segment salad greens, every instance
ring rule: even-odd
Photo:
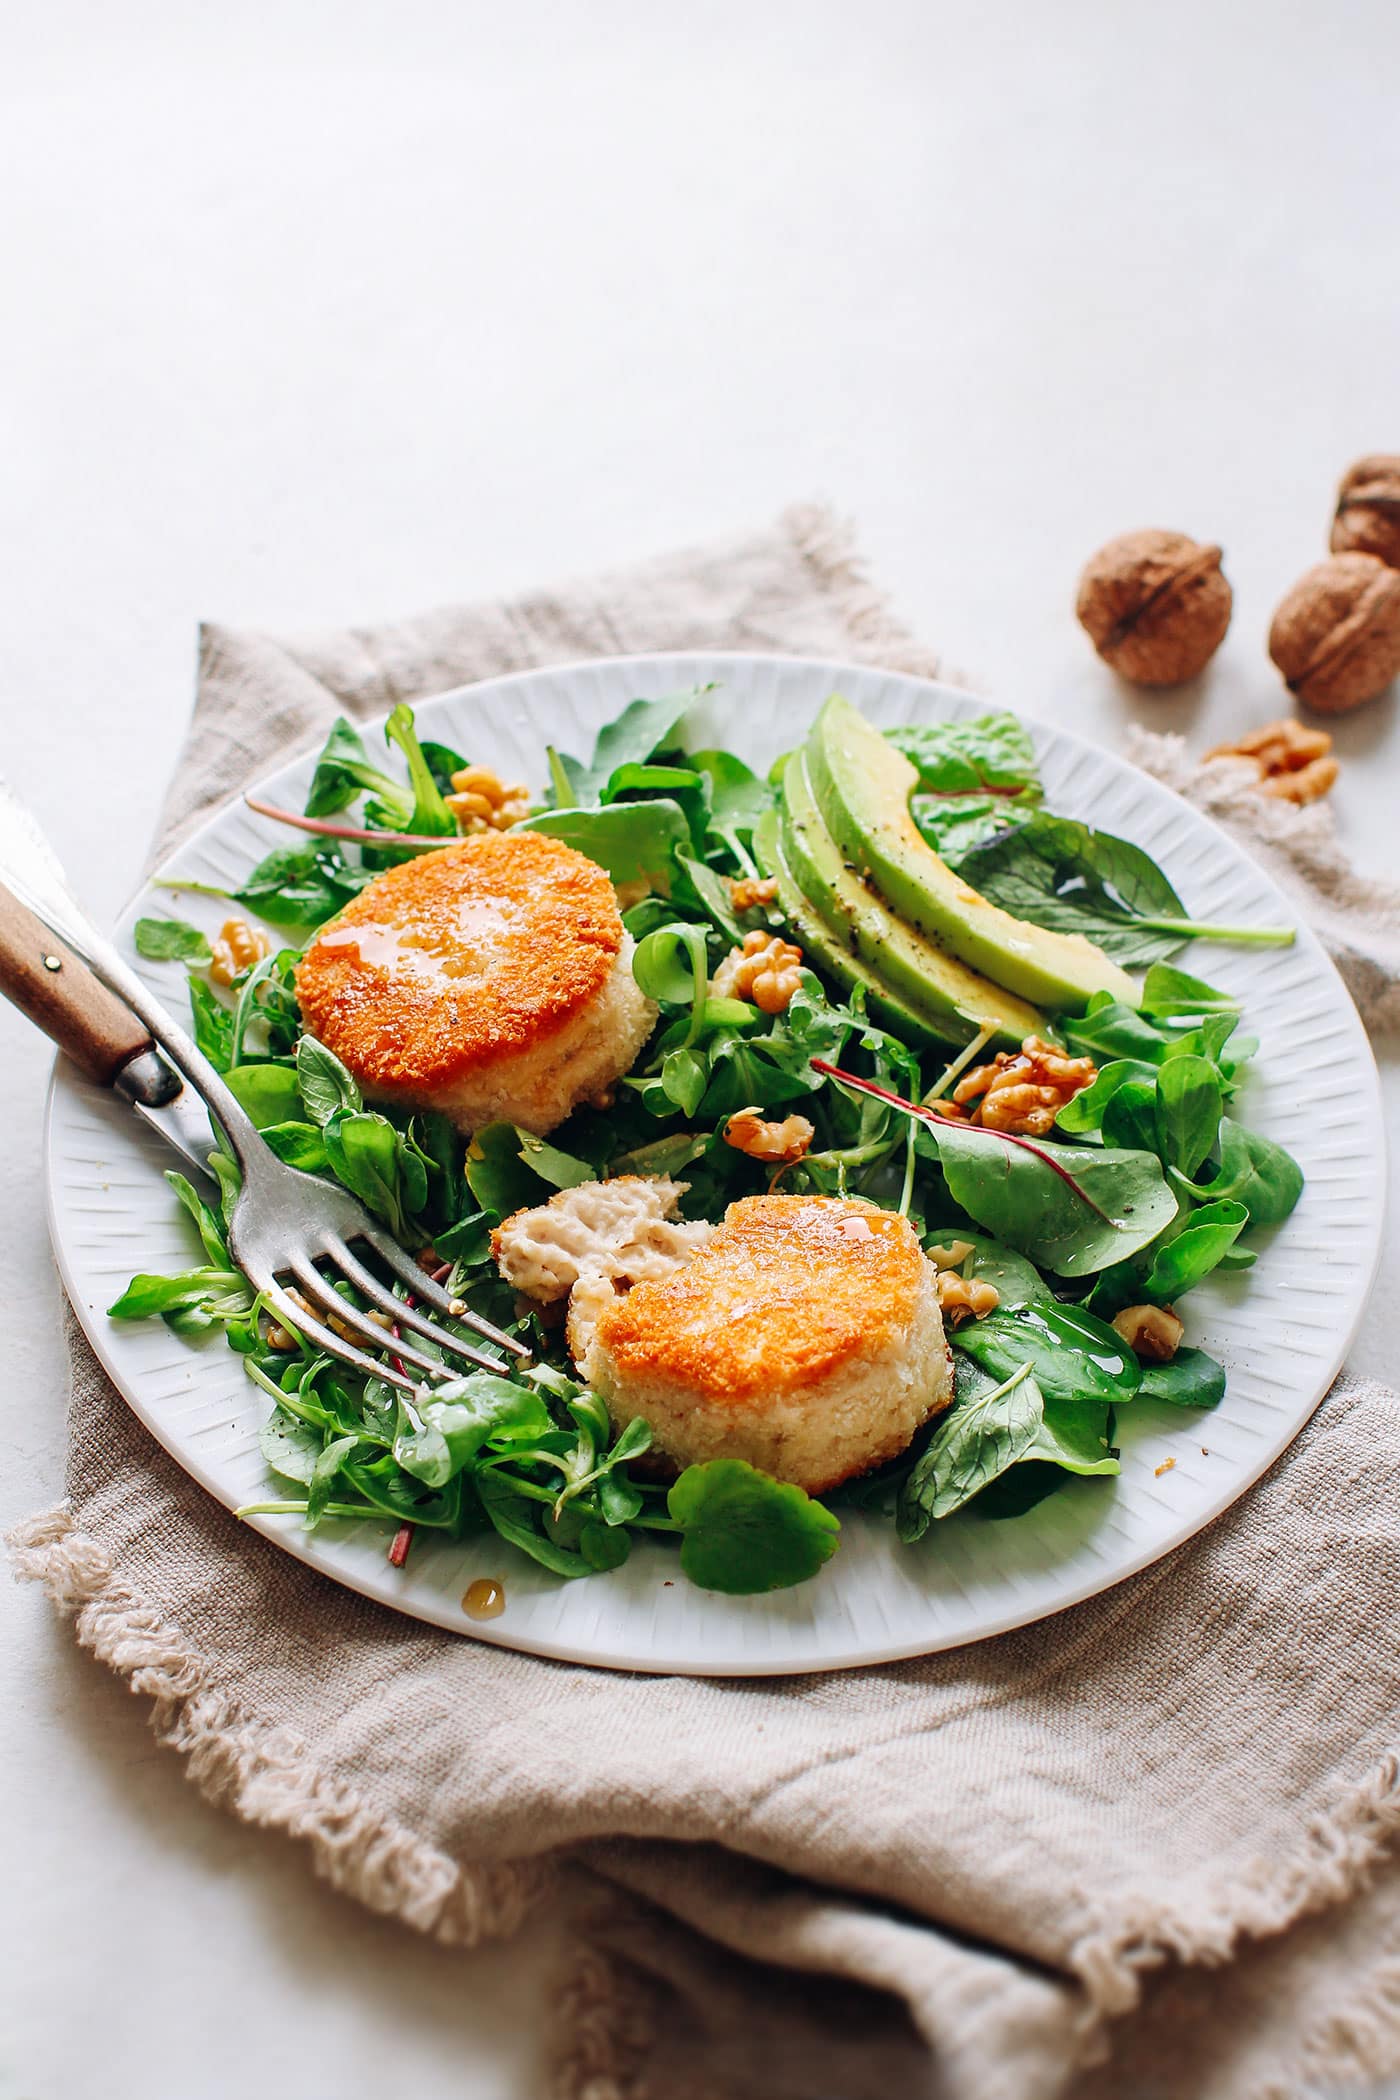
[[[1218,1406],[1226,1373],[1202,1349],[1183,1346],[1169,1363],[1141,1362],[1110,1322],[1127,1306],[1175,1304],[1210,1273],[1247,1267],[1256,1230],[1278,1225],[1299,1201],[1303,1176],[1288,1154],[1236,1117],[1254,1051],[1233,998],[1167,961],[1192,937],[1266,942],[1289,935],[1197,925],[1155,862],[1137,846],[1047,809],[1029,734],[1007,714],[889,731],[919,772],[911,811],[928,842],[987,897],[1040,926],[1085,934],[1146,978],[1136,1007],[1101,993],[1059,1026],[1067,1050],[1097,1064],[1094,1080],[1060,1108],[1052,1136],[1031,1137],[940,1116],[927,1102],[952,1080],[941,1051],[915,1048],[874,1021],[860,986],[844,992],[809,968],[782,1014],[715,992],[717,966],[748,930],[785,928],[777,903],[735,904],[735,880],[757,876],[752,833],[774,802],[773,788],[732,752],[685,748],[685,721],[699,694],[633,700],[582,759],[550,748],[546,791],[522,826],[560,838],[603,865],[620,890],[638,984],[658,1006],[659,1022],[608,1111],[582,1107],[546,1139],[501,1121],[464,1140],[444,1116],[368,1105],[341,1060],[303,1031],[294,982],[302,945],[379,871],[456,834],[445,793],[464,756],[418,737],[409,707],[389,716],[383,762],[341,717],[318,756],[302,817],[313,838],[270,853],[224,896],[279,930],[285,942],[237,976],[225,996],[209,979],[210,940],[184,919],[143,918],[135,931],[144,958],[186,965],[195,1036],[281,1159],[344,1184],[472,1310],[527,1342],[534,1356],[406,1394],[327,1359],[294,1331],[274,1326],[229,1257],[226,1230],[238,1172],[221,1148],[210,1156],[221,1199],[212,1205],[180,1174],[166,1176],[198,1241],[189,1268],[173,1276],[136,1275],[110,1311],[115,1319],[159,1318],[191,1341],[221,1333],[271,1404],[261,1446],[277,1492],[251,1508],[322,1522],[377,1516],[395,1528],[395,1565],[417,1531],[501,1537],[562,1579],[619,1567],[640,1534],[675,1541],[685,1576],[715,1591],[755,1593],[810,1579],[840,1544],[832,1508],[734,1458],[689,1466],[668,1483],[647,1468],[652,1433],[641,1419],[616,1428],[549,1328],[501,1280],[490,1251],[494,1226],[557,1190],[616,1173],[683,1175],[687,1217],[719,1219],[731,1201],[771,1185],[773,1171],[724,1142],[728,1118],[740,1109],[799,1110],[815,1131],[808,1151],[776,1177],[785,1191],[864,1196],[908,1215],[939,1268],[996,1289],[996,1309],[951,1330],[955,1399],[897,1462],[834,1492],[840,1503],[884,1512],[910,1542],[965,1505],[1011,1519],[1074,1477],[1116,1474],[1118,1424],[1125,1408]]]

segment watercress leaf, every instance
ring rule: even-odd
[[[167,1170],[164,1177],[175,1193],[180,1203],[194,1223],[207,1259],[216,1269],[227,1270],[231,1268],[226,1234],[221,1218],[205,1203],[189,1180],[178,1172]]]
[[[1169,1303],[1196,1286],[1217,1265],[1249,1221],[1249,1213],[1243,1204],[1232,1199],[1210,1202],[1191,1212],[1182,1229],[1156,1249],[1143,1286],[1143,1297],[1150,1302]]]
[[[609,1526],[625,1525],[631,1522],[641,1513],[645,1499],[641,1491],[624,1472],[609,1470],[601,1475],[596,1484],[598,1506],[604,1522]]]
[[[686,1467],[668,1492],[668,1513],[682,1527],[681,1566],[688,1578],[699,1587],[731,1594],[756,1594],[794,1585],[815,1575],[837,1549],[840,1526],[836,1516],[799,1487],[773,1479],[740,1459],[721,1459]]]
[[[608,1572],[622,1565],[628,1559],[631,1548],[630,1537],[625,1529],[597,1520],[584,1522],[579,1538],[579,1552],[590,1569],[596,1572]]]
[[[1189,1177],[1195,1174],[1213,1149],[1222,1114],[1222,1094],[1216,1066],[1202,1056],[1185,1055],[1170,1058],[1161,1065],[1156,1078],[1154,1121],[1157,1152],[1165,1164]]]
[[[676,876],[677,854],[690,849],[692,835],[684,813],[675,800],[663,799],[618,803],[599,808],[562,808],[543,811],[522,820],[516,830],[535,831],[561,839],[605,869],[616,886],[640,884],[669,896]]]
[[[203,979],[191,976],[189,988],[194,1038],[197,1046],[218,1072],[226,1073],[231,1062],[233,1033],[233,1017],[231,1011],[221,1002]]]
[[[300,1120],[302,1104],[295,1071],[287,1066],[275,1063],[256,1062],[236,1065],[225,1074],[227,1084],[258,1129]]]
[[[980,1225],[1043,1268],[1067,1277],[1086,1276],[1130,1256],[1156,1236],[1177,1212],[1177,1199],[1164,1181],[1159,1159],[1146,1151],[1064,1146],[1037,1139],[1010,1143],[970,1126],[941,1122],[933,1134],[951,1198]]]
[[[1159,963],[1149,968],[1144,980],[1140,1010],[1146,1015],[1166,1018],[1212,1014],[1239,1014],[1239,1001],[1204,981],[1168,965]]]
[[[972,849],[959,862],[959,873],[987,899],[1023,919],[1053,931],[1084,935],[1125,966],[1143,966],[1178,950],[1190,936],[1137,923],[1142,919],[1185,918],[1184,907],[1159,866],[1137,845],[1072,819],[1039,812]]]
[[[132,1320],[176,1313],[198,1306],[206,1306],[211,1299],[242,1295],[243,1309],[252,1300],[240,1273],[224,1267],[206,1267],[170,1277],[147,1273],[135,1274],[121,1295],[108,1309],[109,1318]]]
[[[1106,1107],[1121,1087],[1130,1083],[1153,1087],[1156,1081],[1156,1066],[1133,1058],[1121,1058],[1103,1065],[1090,1086],[1074,1096],[1056,1116],[1056,1127],[1070,1135],[1078,1136],[1101,1128]]]
[[[1144,1364],[1141,1398],[1162,1401],[1178,1407],[1213,1408],[1223,1398],[1227,1384],[1225,1368],[1202,1350],[1183,1346],[1169,1362]]]
[[[396,828],[407,829],[413,801],[396,781],[372,763],[357,729],[342,715],[335,722],[319,755],[305,806],[305,815],[319,819],[342,811],[362,793],[370,792],[387,805],[398,804]]]
[[[1006,1311],[1050,1297],[1051,1293],[1033,1264],[1022,1256],[993,1239],[975,1233],[960,1224],[926,1228],[923,1237],[924,1246],[931,1254],[935,1248],[951,1250],[955,1243],[968,1246],[972,1251],[958,1266],[963,1277],[991,1284],[998,1292],[1000,1310]]]
[[[298,1042],[296,1052],[296,1081],[307,1116],[316,1125],[323,1126],[337,1110],[357,1111],[362,1105],[359,1087],[345,1066],[335,1054],[310,1035],[303,1035]]]
[[[281,1477],[309,1486],[322,1448],[322,1434],[317,1428],[277,1409],[260,1425],[259,1440],[262,1454],[269,1467]]]
[[[405,827],[412,833],[456,838],[458,829],[453,813],[447,806],[418,741],[412,708],[401,702],[390,712],[385,725],[385,742],[397,745],[406,758],[414,800]]]
[[[996,1378],[1007,1378],[1019,1364],[1028,1363],[1045,1401],[1086,1402],[1120,1405],[1131,1399],[1140,1386],[1140,1366],[1132,1351],[1111,1326],[1087,1310],[1046,1299],[1006,1311],[1000,1309],[957,1330],[953,1348]]]
[[[264,1126],[261,1133],[264,1141],[277,1157],[287,1164],[307,1173],[323,1173],[330,1167],[323,1136],[315,1125],[296,1120],[286,1122]]]
[[[898,1496],[896,1520],[899,1538],[909,1544],[923,1536],[929,1525],[961,1507],[1028,1452],[1043,1418],[1043,1399],[1026,1359],[1007,1376],[994,1378],[971,1366],[970,1374],[959,1369],[956,1402],[936,1426],[933,1437],[903,1483]]]
[[[134,930],[134,941],[138,955],[151,960],[182,960],[197,964],[207,963],[211,956],[210,942],[203,930],[188,922],[173,918],[165,919],[144,917],[137,920]]]

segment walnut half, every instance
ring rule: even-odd
[[[1205,761],[1230,758],[1248,759],[1259,770],[1258,791],[1299,805],[1313,801],[1328,793],[1338,777],[1339,763],[1331,754],[1333,738],[1327,732],[1306,727],[1293,718],[1280,718],[1206,752]]]
[[[956,1085],[950,1101],[931,1104],[940,1115],[1003,1131],[1038,1136],[1050,1132],[1059,1111],[1079,1092],[1092,1084],[1098,1070],[1090,1057],[1071,1058],[1036,1036],[1026,1037],[1019,1053],[999,1052],[991,1062],[974,1068]]]
[[[770,1164],[794,1164],[806,1154],[815,1136],[815,1128],[808,1118],[794,1114],[780,1121],[764,1121],[756,1108],[746,1108],[730,1115],[724,1131],[725,1143],[751,1158]]]

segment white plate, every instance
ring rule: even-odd
[[[1138,1401],[1122,1421],[1123,1473],[1117,1481],[1076,1480],[1017,1521],[989,1522],[968,1514],[940,1523],[918,1547],[901,1547],[889,1522],[846,1515],[840,1552],[816,1581],[772,1596],[731,1599],[690,1588],[664,1546],[643,1544],[617,1573],[562,1583],[490,1537],[449,1545],[419,1535],[403,1571],[388,1566],[384,1526],[336,1524],[307,1537],[295,1519],[258,1519],[256,1528],[325,1574],[399,1611],[496,1644],[613,1668],[720,1675],[804,1672],[891,1660],[974,1641],[1061,1610],[1129,1576],[1185,1540],[1242,1494],[1299,1432],[1345,1357],[1375,1271],[1384,1199],[1378,1085],[1370,1049],[1346,990],[1317,942],[1302,928],[1292,949],[1198,948],[1198,969],[1242,999],[1247,1026],[1264,1039],[1245,1094],[1243,1117],[1293,1151],[1308,1175],[1304,1200],[1245,1275],[1206,1284],[1189,1299],[1188,1336],[1227,1364],[1230,1390],[1217,1412],[1196,1415]],[[267,1405],[220,1341],[202,1349],[183,1344],[160,1323],[112,1324],[103,1313],[134,1270],[181,1270],[190,1260],[188,1233],[160,1176],[164,1149],[116,1101],[59,1065],[47,1131],[51,1226],[63,1279],[96,1352],[142,1421],[199,1483],[231,1508],[269,1492],[256,1436]],[[715,683],[687,721],[691,746],[728,745],[760,769],[798,740],[827,694],[838,689],[880,726],[980,713],[987,704],[930,683],[859,667],[709,653],[602,661],[491,681],[419,705],[420,729],[513,778],[542,781],[545,741],[584,754],[598,726],[631,699]],[[1214,826],[1137,770],[1059,730],[1031,722],[1050,805],[1138,841],[1160,861],[1196,917],[1282,924],[1295,916],[1269,880]],[[180,847],[165,873],[231,886],[268,850],[294,836],[235,802]],[[213,928],[223,916],[218,901],[149,889],[121,919],[123,946],[138,913],[177,910]],[[503,1577],[509,1602],[502,1618],[481,1626],[464,1618],[460,1598],[479,1575]],[[313,766],[311,754],[260,784],[270,800],[300,808]],[[141,963],[148,981],[179,1014],[186,1010],[182,967]]]

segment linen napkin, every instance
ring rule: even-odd
[[[69,1500],[15,1537],[22,1570],[46,1583],[80,1640],[151,1702],[153,1727],[211,1798],[305,1845],[316,1870],[357,1900],[464,1948],[515,1930],[533,1903],[567,1900],[577,1917],[576,1963],[559,2000],[558,2100],[852,2100],[899,2091],[945,2100],[1277,2100],[1321,2093],[1400,2064],[1400,1766],[1397,1762],[1400,1400],[1345,1376],[1283,1461],[1243,1502],[1171,1558],[1086,1605],[996,1641],[905,1664],[790,1680],[703,1681],[625,1676],[520,1656],[404,1620],[322,1579],[235,1523],[153,1443],[106,1380],[72,1319]],[[720,646],[866,659],[931,675],[938,663],[896,623],[829,515],[809,506],[766,531],[531,598],[302,641],[205,629],[194,728],[171,795],[164,839],[346,713],[363,717],[466,680],[590,654]],[[1398,971],[1379,936],[1398,899],[1368,891],[1362,914],[1316,819],[1296,855],[1279,820],[1233,797],[1227,813],[1303,888],[1377,1023],[1394,1016]],[[1147,756],[1191,793],[1209,795],[1168,745]]]

